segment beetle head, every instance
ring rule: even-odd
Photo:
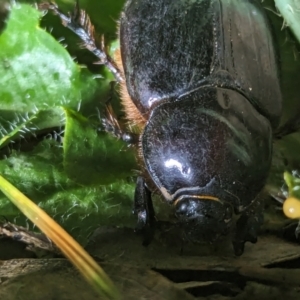
[[[142,151],[147,170],[157,187],[168,202],[176,206],[176,215],[181,223],[186,224],[186,229],[190,236],[194,232],[195,237],[202,235],[213,239],[224,232],[229,225],[233,210],[238,213],[248,207],[262,189],[269,171],[271,160],[271,141],[272,133],[269,121],[257,112],[247,99],[235,91],[213,88],[203,88],[176,101],[166,102],[154,108],[142,136]]]
[[[233,215],[233,207],[229,203],[223,202],[214,197],[202,196],[199,200],[199,196],[183,196],[175,201],[176,216],[184,229],[187,236],[190,240],[196,241],[207,240],[212,241],[216,239],[221,235],[226,235],[231,228]]]

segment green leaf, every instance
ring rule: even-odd
[[[28,5],[19,4],[12,6],[6,28],[0,36],[0,119],[0,138],[6,141],[18,138],[17,132],[21,129],[25,133],[63,125],[61,118],[61,110],[56,108],[62,106],[76,108],[81,101],[83,96],[88,104],[99,87],[91,74],[84,70],[74,62],[64,47],[60,44],[48,33],[39,27],[40,12]],[[47,111],[51,117],[47,117],[40,111]],[[36,121],[31,124],[33,117]]]
[[[69,177],[79,183],[88,185],[95,184],[109,184],[121,179],[125,179],[130,175],[130,171],[135,167],[135,160],[133,151],[127,147],[124,143],[102,132],[97,134],[95,128],[91,127],[87,119],[74,111],[66,109],[66,124],[64,142],[64,167]]]
[[[300,178],[297,176],[291,174],[287,172],[284,173],[284,177],[285,183],[286,183],[288,187],[289,195],[290,197],[294,197],[300,199]]]
[[[297,0],[275,0],[275,3],[277,8],[283,17],[286,23],[286,26],[290,27],[292,31],[293,31],[299,42],[300,42],[300,2]]]
[[[0,67],[1,87],[0,91],[1,107],[2,110],[11,110],[23,112],[27,112],[32,110],[36,107],[42,109],[64,104],[77,103],[80,101],[80,69],[73,61],[66,50],[58,43],[54,39],[51,35],[38,27],[40,14],[37,10],[27,5],[15,5],[12,8],[6,29],[0,37],[0,52],[1,62]]]
[[[0,160],[0,173],[4,178],[9,178],[10,182],[52,216],[58,223],[63,224],[68,231],[71,231],[73,236],[84,243],[88,235],[99,225],[120,225],[133,226],[134,220],[131,214],[134,188],[134,183],[123,180],[115,180],[113,184],[107,185],[84,186],[69,179],[63,167],[63,154],[59,143],[53,140],[44,140],[37,145],[33,151],[21,153],[14,151],[10,157],[4,160]],[[0,212],[8,218],[17,217],[18,225],[26,225],[26,220],[10,202],[4,195],[0,194]]]

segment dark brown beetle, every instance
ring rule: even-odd
[[[274,44],[268,20],[258,0],[128,0],[121,15],[119,30],[120,52],[116,57],[116,63],[102,50],[96,49],[91,38],[74,21],[78,15],[66,20],[58,10],[53,8],[70,28],[84,40],[87,48],[94,52],[113,73],[121,86],[121,98],[128,122],[128,133],[123,133],[109,121],[105,122],[106,130],[138,146],[138,156],[142,172],[137,181],[134,210],[138,217],[138,228],[145,231],[153,226],[154,212],[151,197],[151,192],[159,192],[169,204],[175,206],[176,217],[190,239],[194,241],[208,240],[212,241],[236,228],[233,243],[236,255],[242,254],[245,241],[256,242],[257,232],[262,221],[262,205],[259,196],[270,170],[273,132],[279,122],[282,104],[277,62]],[[241,215],[235,223],[234,215]],[[138,139],[133,138],[137,132]]]
[[[150,225],[152,218],[151,190],[156,188],[170,204],[175,205],[176,216],[192,240],[213,239],[226,233],[230,228],[234,214],[240,214],[234,244],[236,254],[242,254],[245,241],[255,242],[258,228],[262,220],[262,210],[257,197],[264,185],[269,172],[272,154],[272,131],[278,125],[281,112],[281,96],[277,62],[270,26],[262,8],[256,1],[219,0],[185,1],[163,0],[133,0],[126,3],[120,23],[121,62],[117,64],[124,73],[125,83],[122,87],[123,102],[129,121],[135,125],[139,119],[140,137],[140,155],[147,171],[138,180],[135,198],[135,211],[138,215],[140,227]]]

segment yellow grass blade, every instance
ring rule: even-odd
[[[97,263],[93,259],[69,234],[40,208],[5,179],[0,175],[0,189],[20,210],[24,215],[28,218],[46,235],[55,243],[69,260],[75,265],[90,284],[100,293],[108,299],[119,299],[119,295],[115,287],[109,278]]]

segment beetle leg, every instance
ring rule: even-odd
[[[103,126],[105,131],[110,134],[117,138],[122,140],[128,144],[131,145],[137,144],[139,140],[139,136],[138,135],[131,132],[127,132],[120,124],[109,101],[106,104],[106,110],[105,117],[101,119],[102,123]]]
[[[235,255],[239,256],[243,254],[244,250],[244,246],[246,242],[257,243],[257,235],[261,225],[263,224],[263,198],[259,197],[254,200],[253,204],[241,215],[236,224],[236,230],[234,239],[232,243],[234,249]]]
[[[137,217],[138,221],[137,222],[136,232],[142,233],[144,238],[143,245],[148,245],[151,241],[153,239],[155,227],[154,225],[155,221],[155,214],[151,197],[151,192],[146,186],[145,182],[143,178],[139,176],[137,179],[137,181],[134,198],[134,207],[133,212]]]
[[[106,105],[106,117],[102,119],[102,124],[104,128],[105,131],[117,138],[122,140],[128,144],[130,145],[137,144],[138,140],[138,135],[124,131],[121,127],[118,121],[112,112],[112,108],[111,105]]]
[[[40,4],[39,7],[42,10],[51,10],[54,14],[59,16],[63,25],[72,31],[82,40],[84,48],[85,48],[92,53],[99,59],[98,63],[106,66],[111,72],[114,76],[118,83],[125,82],[121,72],[113,60],[106,51],[103,36],[101,40],[100,47],[97,46],[96,40],[94,32],[94,27],[91,22],[89,17],[85,11],[80,9],[79,6],[78,0],[75,2],[75,6],[73,12],[68,15],[63,14],[58,8],[58,6],[53,2],[45,2]]]

